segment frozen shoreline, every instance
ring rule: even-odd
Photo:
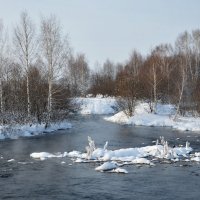
[[[67,129],[72,128],[72,124],[66,121],[62,121],[64,122],[55,123],[51,123],[50,127],[46,128],[44,123],[40,124],[35,124],[17,125],[7,126],[9,125],[4,126],[0,126],[0,140],[7,139],[16,139],[20,137],[28,137],[45,134],[48,133],[58,130],[63,129]]]

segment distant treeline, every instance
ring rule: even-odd
[[[143,100],[148,101],[152,112],[156,113],[156,106],[158,102],[175,104],[177,109],[175,117],[175,120],[178,114],[184,115],[185,113],[189,113],[193,115],[200,113],[200,30],[198,29],[189,33],[186,31],[182,33],[178,36],[174,45],[168,44],[161,44],[152,49],[148,56],[143,56],[137,51],[133,51],[126,63],[114,65],[111,61],[105,61],[102,71],[91,74],[91,83],[89,91],[90,93],[95,94],[101,93],[101,94],[118,97],[119,105],[126,110],[128,115],[132,115],[133,110],[137,100]]]
[[[88,61],[83,53],[74,55],[72,49],[69,44],[68,38],[62,34],[60,23],[55,16],[45,17],[41,18],[40,27],[36,27],[26,12],[22,12],[18,23],[13,29],[12,35],[8,34],[2,22],[0,24],[0,114],[1,123],[8,124],[12,123],[43,122],[48,126],[51,121],[59,120],[65,118],[74,107],[70,101],[74,97],[100,94],[118,97],[119,106],[123,109],[127,110],[127,114],[131,115],[134,107],[137,100],[144,100],[149,102],[152,112],[156,112],[156,105],[158,101],[166,103],[172,103],[177,105],[177,114],[184,114],[188,112],[195,114],[200,112],[200,30],[195,30],[191,33],[185,32],[179,35],[174,45],[168,44],[162,44],[157,46],[146,56],[142,56],[139,52],[134,50],[126,63],[120,63],[116,64],[107,59],[102,66],[96,64],[93,71],[89,68]]]

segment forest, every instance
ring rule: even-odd
[[[158,102],[169,104],[174,104],[176,108],[175,120],[178,114],[183,115],[189,114],[196,117],[200,112],[200,28],[189,32],[186,31],[179,34],[175,40],[175,44],[159,44],[150,50],[149,55],[143,55],[137,50],[133,50],[125,62],[114,63],[108,58],[102,65],[96,62],[95,66],[89,66],[87,56],[83,53],[74,53],[69,40],[68,36],[62,33],[62,27],[58,19],[53,15],[41,18],[39,27],[37,28],[27,12],[21,12],[18,23],[9,34],[2,20],[0,24],[0,124],[10,124],[34,122],[37,123],[45,122],[47,127],[51,121],[63,120],[71,111],[76,110],[76,105],[74,105],[72,99],[76,97],[85,97],[89,94],[93,96],[100,94],[107,96],[115,96],[119,105],[119,109],[125,110],[127,115],[132,116],[137,101],[143,101],[148,102],[152,113],[156,113],[156,106]]]

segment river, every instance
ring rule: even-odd
[[[197,163],[182,163],[178,162],[173,164],[157,164],[153,167],[136,165],[126,166],[129,174],[103,173],[93,170],[99,164],[93,163],[73,163],[68,157],[62,158],[55,158],[42,161],[34,160],[30,158],[30,153],[43,151],[52,153],[70,151],[75,150],[84,151],[87,144],[87,136],[91,136],[95,140],[96,146],[103,146],[107,140],[109,143],[108,149],[115,149],[133,147],[139,147],[153,144],[152,142],[159,138],[159,136],[164,136],[170,145],[185,144],[186,140],[190,142],[193,149],[200,152],[200,137],[197,133],[183,132],[176,131],[169,128],[143,127],[136,127],[119,125],[110,123],[103,120],[103,116],[77,116],[70,120],[74,128],[67,130],[62,130],[47,135],[28,138],[22,138],[15,140],[6,140],[0,141],[0,199],[31,200],[66,200],[91,199],[95,200],[114,199],[135,199],[139,200],[172,199],[199,199],[200,193],[200,165]],[[62,160],[66,163],[61,164]]]

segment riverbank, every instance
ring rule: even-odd
[[[174,120],[175,108],[172,104],[157,104],[156,114],[150,113],[149,103],[139,102],[138,103],[133,114],[133,116],[129,117],[122,111],[118,112],[118,108],[116,100],[114,97],[103,97],[101,94],[96,97],[76,98],[74,100],[78,108],[78,114],[85,115],[113,115],[111,116],[104,117],[105,120],[114,123],[131,125],[136,126],[164,127],[170,127],[177,130],[184,131],[189,131],[200,132],[200,117],[193,117],[189,116],[185,117],[179,116],[178,115],[177,120]],[[29,137],[49,133],[61,129],[67,129],[73,127],[70,123],[66,121],[56,123],[52,123],[50,127],[46,128],[44,123],[40,124],[32,124],[18,125],[20,124],[12,125],[0,126],[0,139],[4,139],[8,138],[12,139],[16,139],[20,137]]]
[[[180,116],[179,115],[175,121],[174,118],[175,112],[175,108],[173,105],[169,104],[159,104],[157,105],[156,114],[151,113],[150,110],[148,103],[138,102],[138,103],[133,114],[133,116],[129,117],[122,111],[112,116],[103,118],[107,121],[115,123],[132,125],[136,126],[165,127],[170,127],[177,130],[184,131],[190,131],[199,132],[200,130],[200,117],[184,116],[186,117]]]
[[[66,121],[62,121],[62,122],[55,123],[51,123],[49,127],[45,128],[45,123],[39,124],[28,124],[22,125],[18,124],[14,125],[11,126],[11,125],[0,126],[0,139],[16,139],[20,137],[28,137],[45,134],[58,130],[65,129],[73,128],[72,127],[71,123],[70,123]]]

